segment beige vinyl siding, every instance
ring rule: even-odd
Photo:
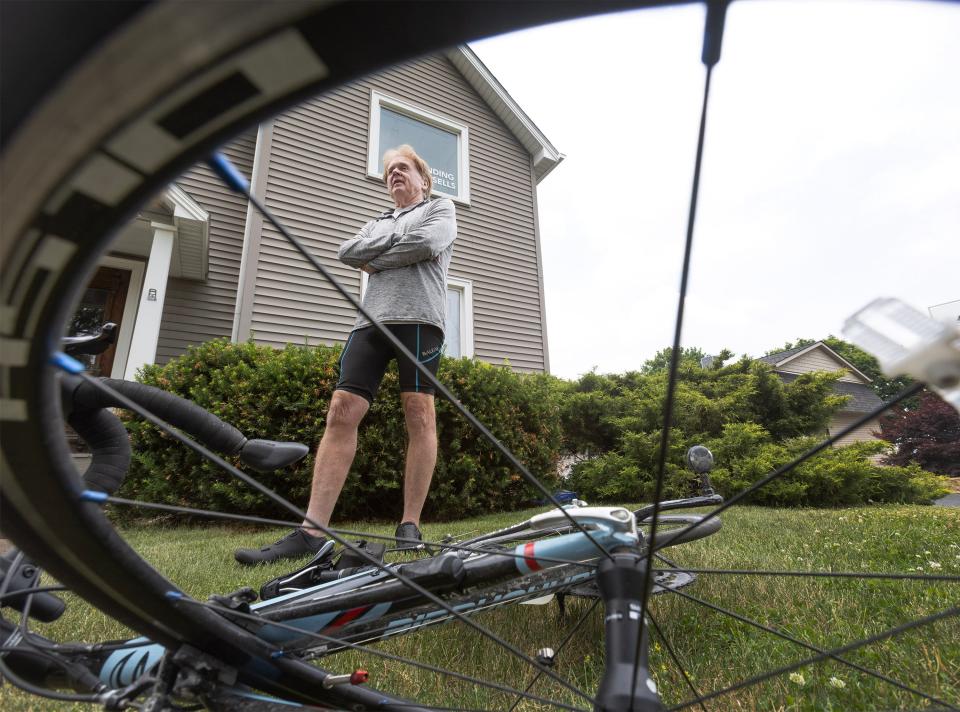
[[[880,430],[879,421],[875,419],[853,431],[839,440],[835,445],[839,447],[852,444],[856,442],[875,439],[873,433]],[[830,424],[828,429],[830,434],[833,434],[848,426],[863,415],[862,413],[844,413],[842,412],[835,415]]]
[[[214,339],[231,336],[246,215],[246,200],[231,191],[204,165],[197,165],[179,178],[176,183],[204,208],[210,216],[209,233],[209,258],[207,279],[203,282],[172,278],[168,282],[155,362],[162,364],[185,352],[187,347]],[[241,136],[223,150],[237,168],[249,179],[253,163],[256,134]]]
[[[393,205],[382,184],[366,176],[370,98],[371,89],[466,125],[469,131],[471,205],[457,204],[459,233],[449,274],[473,281],[475,356],[494,363],[508,362],[519,371],[542,371],[545,367],[543,326],[541,322],[541,279],[536,240],[531,158],[528,153],[450,63],[443,56],[419,60],[364,79],[324,97],[307,102],[275,120],[265,202],[354,295],[359,296],[360,272],[336,261],[338,245],[355,234],[365,222]],[[279,346],[285,343],[343,342],[354,322],[354,309],[268,226],[264,231],[257,267],[251,326],[257,341]]]
[[[831,372],[847,368],[844,365],[819,349],[815,349],[792,360],[777,369],[789,373],[806,373],[816,371],[826,371]],[[865,383],[865,381],[847,371],[839,380],[854,383]]]

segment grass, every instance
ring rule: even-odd
[[[682,565],[708,568],[960,573],[960,511],[916,506],[878,506],[839,510],[783,510],[743,507],[724,514],[724,529],[716,536],[669,550],[666,554]],[[823,648],[839,646],[959,603],[960,584],[906,581],[811,579],[703,574],[684,591]],[[655,597],[652,613],[695,687],[702,693],[720,689],[741,678],[809,657],[812,653],[671,593]],[[251,570],[235,564],[232,549],[271,541],[283,532],[256,532],[224,527],[170,527],[153,525],[126,528],[124,532],[136,550],[196,598],[261,583],[292,568],[289,564],[276,564]],[[807,666],[792,678],[785,674],[707,703],[708,710],[810,711],[926,709],[937,706],[832,660]],[[882,672],[950,703],[960,702],[960,619],[952,618],[849,653],[848,660]],[[380,643],[381,649],[523,688],[531,677],[524,665],[456,622]],[[436,705],[508,710],[513,700],[502,694],[382,660],[364,650],[326,658],[321,665],[338,672],[363,667],[371,672],[371,684]],[[556,603],[540,606],[518,606],[482,614],[478,620],[530,655],[543,646],[555,647],[591,606],[587,599],[571,599],[561,619]],[[555,670],[585,691],[595,691],[602,672],[602,614],[596,608],[558,656]],[[122,638],[131,633],[71,596],[67,615],[55,624],[36,626],[37,631],[59,640]],[[666,704],[671,705],[690,699],[690,692],[662,641],[654,639],[650,664]],[[427,539],[499,528],[524,516],[517,513],[423,527]],[[0,691],[0,708],[7,710],[57,710],[86,708],[31,698],[5,685]],[[533,691],[583,708],[591,705],[555,684],[539,681]],[[349,523],[343,527],[390,535],[393,526]],[[528,702],[519,709],[545,709]]]

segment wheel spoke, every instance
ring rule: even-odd
[[[583,625],[600,603],[600,599],[595,599],[588,609],[573,626],[556,648],[555,653],[559,654],[576,633]],[[530,682],[526,687],[524,691],[529,692],[542,676],[538,670]],[[513,712],[522,700],[519,696],[510,708],[509,712]]]
[[[911,574],[876,572],[842,572],[820,571],[770,570],[743,570],[695,568],[672,565],[671,570],[687,573],[729,575],[783,577],[842,578],[892,580],[940,581],[947,582],[960,582],[960,575],[940,574]]]
[[[95,388],[110,395],[125,408],[136,413],[175,439],[266,496],[344,547],[425,598],[533,668],[538,670],[569,690],[593,704],[595,700],[588,694],[572,685],[541,665],[517,648],[453,608],[437,596],[416,583],[396,569],[389,567],[326,527],[308,518],[303,511],[272,490],[160,419],[138,404],[86,373],[80,372],[79,376]],[[180,600],[190,600],[186,597]]]
[[[561,504],[547,489],[520,461],[513,452],[499,441],[487,427],[462,404],[416,356],[411,353],[393,333],[365,310],[363,306],[306,247],[303,242],[290,232],[252,192],[249,185],[223,155],[217,154],[209,160],[208,164],[223,181],[227,187],[243,195],[267,221],[277,229],[283,236],[331,286],[353,306],[426,380],[466,421],[490,443],[525,480],[543,494],[569,521],[575,528],[586,536],[602,556],[610,558],[610,554],[594,540],[593,536],[563,508]]]
[[[665,477],[667,452],[669,447],[680,354],[685,302],[687,292],[704,148],[709,94],[713,68],[719,60],[726,9],[729,0],[706,0],[707,11],[704,32],[702,60],[706,68],[690,199],[673,341],[663,408],[661,436],[657,458],[655,487],[652,517],[646,552],[647,562],[641,594],[641,609],[646,615],[651,591],[652,558],[656,548],[656,538],[660,505]],[[641,614],[635,659],[639,661],[646,616]],[[631,690],[636,690],[639,666],[635,665],[631,685]]]
[[[905,389],[892,399],[875,408],[870,412],[862,416],[788,463],[782,466],[733,496],[704,516],[702,520],[682,529],[677,536],[682,537],[728,509],[734,504],[776,479],[786,474],[805,461],[834,444],[847,435],[880,416],[883,412],[897,404],[919,393],[924,387],[922,383],[917,383]]]
[[[884,632],[872,637],[831,650],[824,649],[746,617],[742,615],[679,590],[671,589],[672,592],[688,600],[817,653],[815,657],[755,677],[750,680],[698,698],[671,709],[680,709],[691,705],[770,678],[777,675],[829,658],[889,684],[939,704],[949,705],[949,703],[909,686],[879,672],[865,667],[841,657],[841,654],[914,627],[913,622]],[[947,610],[946,615],[936,614],[920,620],[931,622],[960,613],[960,607]]]
[[[120,498],[113,496],[104,497],[99,492],[92,495],[99,501],[115,504],[196,516],[201,516],[278,527],[285,527],[293,529],[301,527],[301,523],[244,515],[231,514],[209,510]],[[467,546],[452,543],[423,540],[423,545],[430,548],[455,550],[522,560],[526,557],[511,550],[498,550]],[[396,537],[382,534],[331,527],[329,530],[340,535],[386,541],[395,541]],[[538,561],[589,568],[597,568],[595,563],[538,556]]]
[[[451,670],[386,652],[373,647],[302,629],[292,625],[271,621],[270,626],[296,633],[302,637],[361,651],[388,660],[405,664],[431,672],[455,678],[512,695],[518,695],[525,698],[571,710],[582,710],[580,708],[551,700],[490,681],[484,680]],[[263,619],[254,614],[240,612],[214,603],[188,599],[182,599],[192,604],[211,609],[229,618],[239,618],[263,624]],[[298,649],[289,649],[284,652],[293,652]]]
[[[694,702],[699,702],[702,712],[708,712],[703,702],[702,696],[693,684],[688,675],[685,667],[681,662],[669,642],[667,638],[662,632],[653,615],[648,610],[647,615],[649,616],[651,625],[664,645],[669,655],[680,672],[695,698]]]

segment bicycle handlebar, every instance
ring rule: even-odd
[[[115,342],[118,332],[118,325],[111,322],[103,324],[98,334],[61,338],[65,353],[72,356],[84,354],[89,355],[97,355],[103,353]]]
[[[100,379],[109,389],[141,405],[175,427],[186,432],[210,448],[226,455],[238,455],[245,464],[260,472],[268,472],[294,463],[307,454],[308,448],[301,444],[248,438],[236,428],[192,402],[173,394],[148,385],[116,379]],[[69,375],[63,378],[61,385],[63,409],[69,423],[92,449],[93,461],[84,476],[87,485],[112,495],[120,486],[128,468],[131,455],[126,431],[121,421],[107,408],[123,406],[119,399],[89,383],[79,376]]]

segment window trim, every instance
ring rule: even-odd
[[[448,198],[459,204],[470,206],[470,196],[469,131],[466,125],[449,118],[387,95],[375,90],[370,91],[370,109],[368,139],[367,177],[382,183],[381,154],[379,156],[380,108],[386,108],[418,121],[455,134],[458,139],[458,168],[460,172],[459,193],[456,197],[432,188],[431,195]]]
[[[472,280],[447,275],[447,289],[454,289],[461,292],[460,309],[460,329],[461,357],[474,358],[474,331],[473,308],[473,289]]]

